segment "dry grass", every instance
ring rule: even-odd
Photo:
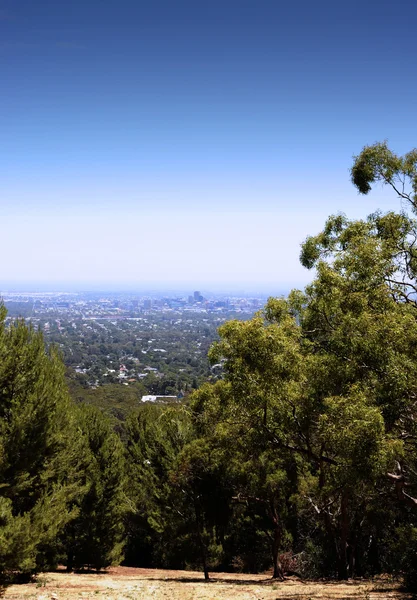
[[[49,573],[42,575],[33,583],[11,586],[5,592],[4,599],[9,600],[89,600],[93,599],[102,600],[223,600],[228,599],[249,600],[311,600],[315,599],[330,600],[386,600],[390,599],[405,600],[408,596],[400,592],[397,585],[384,580],[338,583],[340,582],[302,582],[292,577],[284,582],[276,582],[266,575],[228,574],[214,573],[210,582],[205,582],[201,572],[154,570],[120,567],[110,569],[104,573],[70,574],[63,572]]]

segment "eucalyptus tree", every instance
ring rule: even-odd
[[[233,502],[246,507],[246,512],[257,524],[258,531],[263,530],[266,543],[270,549],[275,577],[282,578],[283,572],[279,558],[288,537],[287,517],[289,496],[295,491],[296,472],[294,454],[301,456],[311,451],[296,437],[292,413],[304,383],[303,358],[299,326],[289,312],[282,309],[280,322],[267,321],[260,315],[249,321],[230,321],[219,329],[221,340],[213,346],[209,355],[213,361],[224,360],[225,380],[212,386],[206,385],[194,395],[192,405],[198,427],[214,439],[226,458],[229,478],[234,488]]]
[[[360,389],[370,407],[378,410],[383,419],[385,458],[380,465],[380,478],[371,489],[375,506],[377,491],[389,501],[396,496],[403,515],[394,519],[401,523],[405,518],[410,526],[414,523],[417,504],[416,454],[417,341],[416,314],[417,302],[417,256],[416,252],[417,230],[416,212],[417,152],[413,150],[402,157],[395,155],[384,142],[367,147],[356,157],[352,169],[352,180],[360,193],[367,194],[374,183],[381,183],[393,189],[402,202],[402,211],[383,214],[378,212],[361,221],[350,221],[341,215],[329,218],[323,231],[318,235],[307,239],[302,249],[301,262],[309,268],[316,267],[318,277],[299,302],[301,323],[317,354],[327,356],[326,364],[335,363],[328,380],[345,389]],[[375,543],[379,535],[375,530],[369,533]],[[390,525],[386,520],[385,531]],[[351,539],[350,548],[355,545]]]
[[[365,560],[363,549],[377,535],[371,524],[371,516],[380,502],[392,498],[394,481],[396,498],[412,506],[416,503],[412,492],[415,457],[415,401],[417,394],[416,258],[414,249],[417,229],[413,215],[405,210],[386,214],[376,213],[365,220],[351,221],[341,215],[330,217],[321,233],[306,240],[302,248],[301,263],[316,270],[316,277],[304,292],[293,291],[287,300],[270,299],[264,311],[248,322],[231,321],[219,329],[221,341],[212,348],[211,356],[214,361],[224,360],[225,380],[210,392],[202,390],[195,396],[194,407],[204,420],[212,418],[217,435],[245,441],[232,446],[249,460],[269,455],[281,487],[275,489],[277,536],[283,538],[285,515],[291,488],[285,481],[296,470],[297,494],[292,493],[302,515],[308,514],[321,525],[323,545],[335,558],[333,564],[326,562],[327,573],[335,571],[340,578],[346,578],[360,568],[358,562]],[[367,193],[372,182],[380,180],[389,185],[416,211],[416,155],[414,151],[401,158],[394,155],[384,143],[367,148],[356,158],[352,171],[352,180],[362,193]],[[283,478],[279,475],[285,463],[292,465]],[[274,576],[283,575],[274,557]],[[276,547],[282,549],[284,540],[279,538]],[[405,191],[408,180],[412,191]]]

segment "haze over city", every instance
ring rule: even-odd
[[[340,210],[355,218],[393,205],[381,189],[368,198],[359,197],[348,179],[353,156],[365,145],[385,138],[399,154],[410,149],[416,138],[415,99],[416,95],[414,26],[417,10],[415,2],[315,2],[283,3],[275,0],[211,2],[165,1],[143,3],[136,0],[106,1],[0,0],[0,60],[3,85],[0,116],[2,146],[0,166],[1,250],[3,256],[0,289],[199,289],[283,292],[306,283],[312,276],[298,262],[300,244],[308,235],[320,231],[327,216]]]

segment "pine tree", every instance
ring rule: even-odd
[[[69,505],[82,488],[78,471],[82,441],[75,425],[73,408],[66,389],[63,364],[55,351],[46,352],[42,335],[21,321],[14,322],[6,327],[6,309],[0,306],[0,571],[4,577],[10,571],[28,573],[35,571],[45,566],[57,535],[73,516]]]
[[[94,406],[82,405],[79,408],[79,423],[86,439],[86,478],[88,489],[84,495],[80,496],[76,504],[79,514],[66,528],[62,540],[67,558],[67,569],[88,567],[99,570],[108,566],[120,564],[123,557],[124,518],[127,507],[125,493],[126,480],[124,450],[119,437],[112,430],[110,420]]]
[[[131,414],[125,423],[125,435],[130,486],[128,492],[132,510],[128,516],[127,549],[127,564],[134,565],[182,568],[186,566],[184,547],[188,545],[188,537],[183,535],[182,530],[187,527],[187,516],[182,512],[184,495],[173,483],[172,476],[177,467],[177,458],[182,449],[192,438],[193,433],[188,413],[182,408],[169,408],[152,405],[148,405]]]

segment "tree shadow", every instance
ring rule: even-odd
[[[232,585],[257,585],[274,584],[278,585],[281,582],[270,577],[263,579],[257,580],[241,578],[237,579],[231,578],[218,577],[215,575],[211,575],[209,580],[204,579],[204,575],[200,578],[183,576],[184,577],[166,577],[168,578],[160,577],[152,577],[148,579],[155,581],[168,582],[193,583],[222,583]]]
[[[90,574],[103,575],[109,574],[109,570],[105,568],[97,570],[93,568],[89,568],[85,567],[81,568],[75,568],[71,570],[67,570],[66,566],[59,566],[54,569],[49,569],[48,572],[56,574],[64,574],[69,575],[71,574],[84,575]]]

